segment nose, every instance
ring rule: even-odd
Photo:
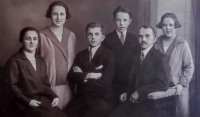
[[[95,39],[95,35],[92,35],[92,39],[94,40]]]
[[[59,21],[61,17],[58,13],[57,18]]]
[[[30,39],[30,43],[32,44],[33,43],[33,39]]]
[[[146,37],[143,37],[142,40],[144,42],[146,42]]]
[[[170,26],[168,25],[165,27],[168,29],[170,29]]]
[[[120,20],[120,25],[123,25],[124,23],[123,19],[121,22]]]

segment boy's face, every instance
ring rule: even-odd
[[[122,33],[123,32],[127,29],[132,20],[131,18],[130,20],[130,17],[128,13],[121,12],[117,12],[119,13],[116,13],[115,18],[113,19],[115,23],[117,30]]]
[[[138,40],[140,45],[143,50],[146,49],[154,44],[155,40],[154,34],[151,28],[146,28],[148,29],[142,28],[139,29]]]
[[[95,47],[101,44],[102,40],[103,41],[105,37],[105,35],[103,35],[101,31],[101,27],[95,27],[93,28],[89,28],[88,27],[86,36],[88,41],[88,42],[90,46],[91,47]]]

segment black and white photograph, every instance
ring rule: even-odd
[[[200,117],[200,71],[200,34],[200,0],[0,0],[0,117]]]

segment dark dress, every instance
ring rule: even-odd
[[[27,58],[24,53],[22,47],[20,50],[9,59],[6,65],[6,73],[8,80],[8,84],[11,94],[17,102],[18,106],[22,111],[25,115],[27,117],[55,117],[53,116],[62,117],[66,117],[66,116],[58,107],[52,108],[51,105],[52,100],[58,96],[51,90],[47,75],[46,65],[43,59],[40,55],[36,54],[35,56],[36,60],[36,64],[37,70],[35,70],[31,63]],[[48,109],[45,109],[41,107],[37,108],[32,108],[28,106],[31,100],[34,100],[32,99],[42,102],[43,107],[45,107]]]

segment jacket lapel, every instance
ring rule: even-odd
[[[155,50],[154,45],[149,51],[146,56],[143,62],[142,63],[141,67],[140,65],[140,69],[139,73],[142,72],[142,71],[145,67],[151,60],[151,58],[153,54],[156,49]]]
[[[98,57],[102,56],[103,52],[103,50],[104,50],[102,46],[100,46],[97,50],[92,59],[90,65],[89,63],[90,68],[94,68],[98,63],[100,60],[99,61],[100,58]],[[88,59],[89,59],[89,58],[88,57]]]
[[[50,29],[49,27],[45,27],[45,29],[40,32],[42,33],[48,37],[50,40],[51,38],[51,40],[59,49],[63,54],[67,62],[67,54],[62,44],[60,43],[63,41],[59,42],[59,41],[55,35]],[[63,31],[63,37],[64,36],[68,34],[64,34],[65,32],[64,33],[65,28]]]

